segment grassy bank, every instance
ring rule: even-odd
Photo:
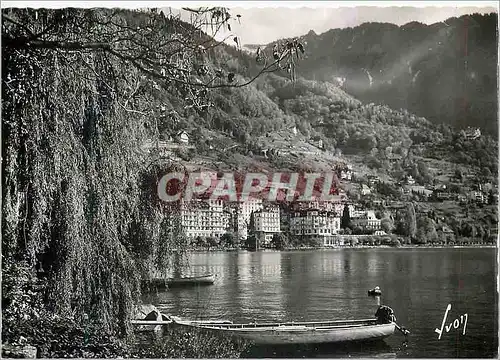
[[[130,328],[119,333],[110,332],[97,318],[76,312],[56,315],[44,302],[45,283],[39,279],[35,275],[24,262],[3,262],[2,283],[2,357],[16,358],[25,357],[28,350],[38,358],[238,358],[249,344],[200,331],[176,329],[166,329],[162,337],[142,338]]]

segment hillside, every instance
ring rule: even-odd
[[[341,84],[346,91],[362,101],[385,104],[395,109],[406,109],[435,123],[443,122],[458,128],[470,126],[479,127],[496,137],[497,131],[497,13],[486,15],[473,14],[430,25],[414,22],[401,26],[382,23],[366,23],[354,28],[336,29],[317,35],[312,31],[298,39],[305,44],[307,51],[297,70],[304,78],[328,81]],[[272,48],[274,42],[267,47]]]
[[[118,348],[113,341],[131,334],[130,320],[141,295],[140,281],[152,275],[152,269],[170,269],[176,256],[190,245],[180,221],[180,204],[162,202],[158,195],[158,182],[165,172],[200,169],[274,172],[278,170],[293,171],[334,170],[341,176],[345,168],[354,174],[341,182],[347,201],[368,209],[391,213],[396,221],[386,231],[424,242],[425,236],[416,237],[416,215],[426,221],[419,229],[432,230],[429,220],[448,224],[458,237],[489,241],[495,233],[498,160],[498,142],[488,134],[460,132],[448,125],[439,125],[409,111],[362,101],[332,82],[303,78],[308,72],[292,71],[292,65],[306,69],[313,56],[321,56],[321,50],[306,41],[285,43],[277,52],[266,51],[268,64],[243,51],[236,36],[236,47],[225,46],[206,36],[203,30],[208,18],[214,27],[228,26],[229,14],[219,7],[193,11],[192,26],[162,12],[72,8],[68,9],[2,9],[2,154],[2,262],[7,270],[2,273],[3,334],[7,343],[18,343],[22,335],[26,342],[42,349],[38,356],[110,357]],[[404,186],[410,178],[430,192],[446,189],[446,201],[434,201]],[[397,209],[408,205],[413,234]],[[207,357],[197,351],[169,354],[173,357]],[[455,200],[461,195],[469,199],[464,205]],[[230,358],[235,356],[229,351],[217,355]],[[68,337],[61,341],[60,333],[77,335]],[[118,351],[114,357],[130,357]],[[362,191],[369,184],[371,194]],[[152,358],[166,357],[161,352]],[[165,342],[167,349],[175,340]]]

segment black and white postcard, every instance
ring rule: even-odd
[[[498,5],[495,1],[445,2],[379,2],[363,1],[309,2],[147,1],[83,2],[3,1],[1,10],[2,258],[2,358],[495,358],[499,357],[498,298]]]

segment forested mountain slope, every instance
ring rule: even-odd
[[[354,28],[334,29],[318,35],[312,31],[299,38],[307,48],[305,59],[301,62],[297,70],[303,76],[309,79],[325,80],[342,84],[346,91],[362,101],[386,104],[395,109],[402,108],[426,118],[434,123],[446,123],[459,128],[470,126],[479,127],[493,135],[497,135],[497,64],[498,60],[497,13],[485,15],[475,14],[450,19],[430,25],[414,22],[401,26],[382,23],[366,23]],[[272,48],[274,42],[267,47]]]

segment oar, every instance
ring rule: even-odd
[[[403,326],[399,326],[398,324],[394,322],[394,323],[396,327],[405,337],[409,334],[410,334],[410,331],[404,327]]]

